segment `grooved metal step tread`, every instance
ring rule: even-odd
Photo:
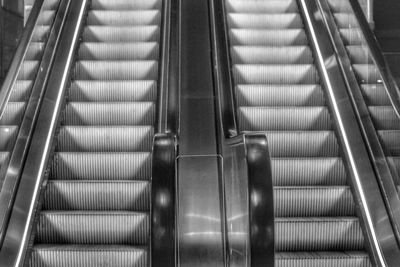
[[[50,179],[73,180],[149,180],[151,176],[151,152],[131,152],[119,153],[115,152],[103,153],[63,152],[56,152],[51,167]]]
[[[149,181],[117,181],[113,180],[93,181],[76,181],[52,180],[48,182],[44,196],[43,210],[61,210],[65,211],[76,210],[107,211],[120,211],[124,210],[135,211],[150,211],[150,204],[151,186]]]
[[[364,250],[364,240],[363,235],[358,218],[354,217],[301,217],[287,218],[277,217],[275,220],[275,247],[276,251],[312,251],[316,250],[321,251],[329,251]]]
[[[27,54],[26,52],[25,60],[41,60],[42,54],[44,50],[45,46],[45,42],[31,42],[28,47]]]
[[[364,83],[371,84],[375,84],[382,83],[382,79],[379,71],[374,64],[353,64],[353,69],[358,79],[359,83],[366,84]]]
[[[270,155],[274,157],[335,157],[339,156],[339,150],[335,134],[333,131],[276,131],[271,132],[265,132],[270,145]]]
[[[275,252],[275,267],[296,267],[301,266],[314,267],[318,267],[322,266],[327,267],[372,267],[369,257],[368,253],[360,251],[345,251],[341,252],[331,251],[324,251],[320,252],[316,251],[309,252]]]
[[[98,80],[156,80],[158,77],[158,62],[154,60],[128,61],[105,61],[93,60],[91,61],[81,60],[75,63],[74,73],[75,79],[80,80],[92,80],[90,79]]]
[[[159,26],[127,26],[123,27],[119,26],[88,26],[84,28],[83,36],[82,37],[84,42],[153,42],[159,40],[160,31]]]
[[[132,26],[141,25],[156,25],[160,24],[161,16],[161,12],[158,10],[92,10],[88,12],[87,25],[114,25],[119,26],[128,25]]]
[[[25,109],[26,103],[24,102],[8,102],[6,106],[3,114],[0,120],[0,125],[20,125]]]
[[[10,97],[10,102],[23,102],[28,100],[31,92],[32,84],[33,86],[33,81],[29,80],[17,80],[12,90]]]
[[[11,126],[0,126],[0,151],[11,151],[12,148],[10,146],[14,141],[17,135],[18,131],[18,126],[14,125],[9,125]]]
[[[64,125],[68,125],[114,125],[118,126],[127,125],[153,125],[155,118],[155,103],[151,102],[96,102],[71,102],[67,104],[64,115],[65,115]]]
[[[273,47],[251,46],[233,46],[231,49],[231,55],[233,64],[309,64],[313,63],[313,60],[310,48],[306,46],[280,47]]]
[[[322,106],[325,104],[324,95],[320,85],[300,85],[296,84],[290,85],[266,85],[238,84],[236,87],[236,98],[238,106]]]
[[[120,152],[151,151],[153,139],[154,131],[152,126],[83,126],[65,126],[60,128],[57,144],[57,149],[61,151],[68,152]]]
[[[92,3],[91,8],[95,10],[142,10],[157,9],[161,9],[162,5],[162,0],[137,0],[133,1],[129,0],[115,0],[111,1],[107,0],[93,0]]]
[[[351,62],[354,64],[372,64],[373,62],[371,55],[369,52],[368,48],[364,46],[357,46],[353,45],[351,46],[347,46],[346,49],[350,58]]]
[[[148,267],[148,247],[113,245],[86,245],[82,246],[76,245],[35,245],[32,249],[32,255],[30,261],[30,267],[45,267],[49,266],[56,267],[68,267],[72,266],[77,267],[97,267],[107,265],[105,266],[122,267]]]
[[[359,24],[356,18],[353,14],[349,13],[335,13],[333,14],[336,22],[339,28],[355,28],[359,27]]]
[[[344,164],[341,158],[337,157],[328,158],[328,157],[319,158],[315,157],[308,158],[271,158],[271,163],[273,184],[276,186],[316,186],[339,185],[346,185],[347,176]]]
[[[158,43],[154,42],[134,43],[89,43],[81,43],[79,51],[78,56],[80,60],[97,60],[101,61],[114,60],[114,61],[119,60],[158,60],[159,52]]]
[[[302,29],[286,29],[276,30],[268,29],[270,30],[252,29],[232,29],[229,31],[230,37],[230,41],[231,45],[236,45],[269,46],[303,46],[308,44],[308,42],[305,31]]]
[[[37,233],[36,238],[36,243],[55,244],[81,244],[94,245],[98,244],[135,245],[147,245],[150,223],[148,213],[120,211],[55,211],[42,211],[39,216],[36,228]]]
[[[362,84],[361,87],[363,95],[367,105],[370,106],[390,106],[391,104],[390,100],[383,84]]]
[[[265,29],[283,29],[294,28],[294,29],[303,27],[301,18],[298,13],[272,14],[248,13],[230,13],[227,17],[228,22],[231,28],[254,28]]]
[[[93,102],[119,102],[126,101],[124,102],[141,101],[155,101],[157,96],[157,85],[156,81],[85,81],[81,80],[79,81],[73,81],[69,93],[69,100],[73,102],[79,101],[78,102],[88,101]]]
[[[235,64],[233,67],[233,73],[234,79],[237,84],[314,84],[318,83],[319,79],[318,72],[316,68],[313,64],[299,64],[295,65],[273,64],[268,65],[266,64]]]
[[[230,0],[226,2],[228,12],[264,13],[272,14],[277,13],[282,13],[297,12],[298,10],[297,6],[296,1],[292,0],[282,0],[260,1],[252,1],[234,0]]]
[[[396,156],[400,156],[400,130],[381,130],[377,132],[379,133],[378,134],[382,144],[382,147],[386,150],[387,154],[387,155]]]
[[[399,120],[392,106],[370,106],[369,109],[371,117],[376,129],[379,130],[400,130],[400,125]]]
[[[329,112],[326,106],[322,106],[320,107],[239,107],[238,114],[238,118],[241,131],[301,131],[324,130],[331,130],[331,121]]]
[[[276,217],[295,217],[338,216],[354,216],[355,212],[355,207],[351,190],[349,186],[301,186],[295,187],[274,187],[274,209]]]

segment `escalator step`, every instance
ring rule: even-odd
[[[350,58],[351,62],[354,64],[371,64],[374,62],[373,61],[368,49],[362,46],[356,46],[352,45],[354,46],[347,46],[346,49]]]
[[[275,247],[276,251],[312,251],[316,250],[321,251],[330,251],[361,250],[364,248],[364,240],[362,231],[358,219],[355,217],[300,217],[296,218],[275,218]]]
[[[336,22],[339,28],[355,28],[359,27],[359,24],[357,20],[353,14],[349,13],[335,13],[334,16]]]
[[[5,163],[10,155],[10,153],[5,151],[0,151],[0,170],[2,167],[4,163],[5,165]]]
[[[65,112],[65,119],[64,123],[67,125],[141,125],[153,125],[155,118],[155,104],[152,102],[124,102],[120,103],[116,102],[103,102],[105,103],[97,102],[71,102],[67,104]]]
[[[87,26],[84,30],[82,38],[84,42],[151,42],[158,41],[160,33],[160,30],[158,26],[139,26],[133,27],[125,26],[127,27],[105,26]]]
[[[345,168],[342,159],[337,157],[333,158],[320,158],[315,157],[311,158],[271,158],[271,164],[273,183],[276,186],[316,186],[339,185],[346,185],[346,181],[347,177]]]
[[[44,50],[45,46],[45,43],[43,42],[33,42],[29,44],[27,53],[25,57],[25,60],[41,60],[42,54]]]
[[[147,42],[145,43],[81,43],[78,55],[79,59],[84,60],[97,60],[101,61],[108,60],[157,60],[159,51],[158,50],[158,44],[155,42]]]
[[[147,152],[117,153],[89,153],[67,152],[59,152],[55,154],[51,169],[51,174],[50,179],[73,180],[149,180],[151,176],[151,153]]]
[[[400,156],[400,141],[399,137],[400,135],[400,131],[398,130],[382,130],[377,132],[381,141],[382,147],[388,152],[384,154],[388,155],[395,156]]]
[[[156,25],[160,24],[161,16],[160,11],[156,10],[144,10],[138,11],[126,10],[110,11],[96,10],[92,10],[94,11],[89,11],[88,16],[87,23],[90,25],[131,25],[129,26],[138,25]]]
[[[9,102],[6,106],[5,110],[0,120],[0,125],[20,125],[24,112],[26,104],[23,102]]]
[[[325,104],[323,92],[320,85],[243,85],[245,84],[236,86],[236,95],[238,106],[321,106]]]
[[[301,131],[324,130],[330,130],[331,126],[330,115],[327,107],[324,106],[320,107],[289,107],[285,108],[277,107],[240,107],[238,113],[238,118],[241,131]]]
[[[353,64],[353,69],[360,83],[375,84],[382,83],[382,79],[378,70],[375,65],[369,64]]]
[[[36,76],[37,71],[40,63],[38,62],[40,61],[33,61],[27,60],[23,62],[20,71],[19,70],[18,75],[17,79],[20,80],[34,80]]]
[[[50,26],[44,25],[43,26],[35,27],[34,32],[32,38],[32,42],[43,42],[48,39],[47,38],[47,37],[50,33]]]
[[[155,81],[74,81],[71,86],[69,94],[70,101],[77,101],[84,102],[82,101],[101,102],[121,102],[125,101],[129,102],[136,101],[155,101],[157,96],[157,85]]]
[[[106,212],[84,211],[86,212],[72,211],[69,212],[65,211],[42,211],[39,216],[36,228],[36,242],[50,244],[73,244],[96,245],[100,244],[109,245],[115,244],[124,245],[146,245],[149,232],[149,217],[147,213],[131,212],[112,212],[108,211]]]
[[[13,144],[18,132],[18,126],[14,126],[16,125],[12,126],[0,126],[0,151],[9,151],[13,148],[10,147],[10,144]]]
[[[89,80],[93,79],[102,80],[156,80],[158,73],[158,65],[157,61],[149,60],[143,61],[77,61],[74,71],[76,80]]]
[[[352,29],[340,29],[340,33],[344,42],[344,45],[362,45],[366,42],[365,41],[361,32],[360,29],[354,28],[350,28]]]
[[[318,267],[322,266],[327,267],[372,267],[370,262],[368,253],[364,252],[356,251],[352,251],[334,252],[325,251],[321,252],[281,252],[275,253],[275,267],[296,267],[300,266],[309,267]]]
[[[237,84],[298,84],[313,84],[317,83],[319,79],[317,70],[314,65],[309,64],[287,65],[272,65],[250,64],[243,65],[236,64],[233,68],[233,75],[235,80]]]
[[[228,15],[228,22],[231,28],[242,28],[244,29],[249,28],[258,29],[256,28],[265,29],[281,29],[298,28],[302,28],[302,21],[300,15],[296,13],[274,14],[264,14],[250,13],[252,14],[244,13],[232,13]]]
[[[136,1],[128,0],[115,0],[111,1],[107,0],[93,0],[92,3],[92,9],[97,10],[95,9],[106,10],[139,10],[160,9],[162,6],[162,0],[134,0]]]
[[[48,182],[44,197],[43,210],[61,210],[65,211],[70,210],[111,211],[125,210],[138,211],[146,211],[150,210],[150,183],[146,181],[67,181],[53,180]]]
[[[306,46],[280,47],[239,46],[233,46],[231,49],[231,56],[234,64],[310,64],[314,62],[312,57],[311,50]]]
[[[32,250],[32,254],[30,264],[31,267],[46,267],[50,266],[55,267],[98,267],[102,266],[125,267],[148,267],[148,254],[147,249],[139,247],[114,245],[115,246],[96,245],[96,246],[58,245],[35,245]]]
[[[370,106],[369,109],[371,117],[376,129],[379,130],[400,130],[400,123],[398,122],[398,118],[392,106]]]
[[[296,1],[292,0],[282,0],[260,1],[256,1],[234,0],[228,0],[227,3],[227,8],[228,12],[234,12],[257,13],[269,13],[267,14],[296,12],[298,11]]]
[[[151,151],[153,139],[154,131],[152,126],[139,126],[135,127],[133,126],[103,127],[95,126],[91,127],[73,126],[63,126],[60,131],[57,143],[58,150],[66,152],[116,152]]]
[[[307,45],[307,38],[305,33],[303,29],[296,29],[274,30],[248,29],[230,29],[230,41],[231,45],[238,45],[261,46],[277,46],[300,45]]]
[[[390,100],[386,92],[385,88],[383,84],[364,84],[362,85],[361,86],[362,92],[367,105],[370,106],[390,106],[391,104]]]
[[[320,217],[329,216],[354,216],[354,207],[353,197],[350,188],[347,186],[331,186],[319,187],[315,186],[311,187],[274,187],[274,208],[276,217],[308,217],[315,216],[313,217],[322,216]]]
[[[43,10],[40,14],[38,18],[37,26],[46,25],[51,25],[55,17],[56,11],[52,10]]]
[[[12,90],[10,97],[10,102],[24,102],[28,100],[30,95],[31,90],[33,83],[33,81],[25,80],[17,80]]]
[[[330,131],[314,131],[310,132],[304,131],[291,131],[285,132],[279,131],[281,132],[268,132],[266,133],[269,144],[270,154],[273,157],[334,157],[339,156],[339,149],[334,132]]]

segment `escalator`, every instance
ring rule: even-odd
[[[374,61],[367,42],[361,29],[359,23],[349,2],[345,1],[328,1],[333,16],[349,58],[363,98],[364,102],[368,109],[374,127],[396,182],[397,187],[399,185],[398,176],[400,169],[400,126],[399,119],[389,97],[379,69]]]
[[[275,266],[372,266],[365,245],[365,241],[356,209],[345,165],[333,126],[334,122],[326,101],[326,96],[315,61],[313,52],[298,5],[296,0],[274,1],[260,1],[226,0],[226,7],[233,75],[239,127],[241,132],[265,132],[268,138],[271,156],[272,176],[274,188],[275,230]]]
[[[55,151],[50,164],[47,184],[42,194],[42,203],[32,233],[32,245],[29,266],[149,266],[150,236],[151,168],[151,151],[153,142],[156,110],[160,29],[162,17],[162,0],[142,1],[119,0],[115,1],[93,0],[89,9],[83,30],[75,64],[73,68],[64,111],[61,116],[61,123],[55,143]]]
[[[33,35],[28,47],[27,52],[18,74],[17,79],[12,89],[9,100],[6,105],[0,120],[0,168],[4,171],[6,171],[2,168],[6,168],[15,144],[16,139],[22,122],[36,76],[37,75],[40,63],[43,53],[55,16],[59,4],[59,0],[45,0],[33,33]]]

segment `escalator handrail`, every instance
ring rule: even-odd
[[[390,70],[390,68],[383,54],[378,41],[373,33],[367,20],[358,1],[356,0],[349,0],[350,3],[359,25],[367,45],[371,54],[372,59],[379,71],[382,79],[382,82],[392,105],[398,118],[400,119],[400,92],[399,87],[396,82]]]
[[[359,84],[351,66],[351,61],[341,38],[339,30],[334,21],[333,15],[326,0],[318,0],[319,6],[323,15],[323,19],[330,36],[330,40],[337,54],[337,60],[345,81],[353,106],[356,115],[371,159],[371,163],[376,173],[382,192],[386,197],[384,198],[394,228],[397,241],[400,245],[400,199],[396,187],[398,183],[398,177],[391,169],[388,163],[378,135],[376,131],[367,106],[364,100]]]
[[[223,179],[226,188],[234,185],[234,179],[246,179],[247,187],[238,190],[247,190],[246,195],[248,203],[247,209],[242,211],[248,216],[248,226],[242,226],[248,234],[247,240],[241,240],[245,243],[248,242],[248,246],[244,243],[238,246],[245,251],[238,252],[246,259],[230,258],[231,249],[229,248],[230,226],[225,227],[228,241],[227,255],[230,266],[241,265],[254,267],[263,266],[270,267],[274,266],[274,210],[271,162],[267,137],[265,134],[239,134],[239,130],[233,77],[231,69],[231,63],[228,33],[227,14],[225,8],[224,1],[218,0],[210,0],[211,24],[213,54],[214,82],[217,100],[217,114],[220,131],[219,135],[220,149],[224,163],[223,173],[228,173]],[[224,190],[225,205],[229,205],[227,196],[228,190]],[[225,208],[226,215],[230,215],[229,208]],[[244,150],[244,160],[241,156],[240,150]],[[235,200],[240,199],[239,195],[234,195]],[[225,218],[229,224],[230,218]],[[242,173],[246,177],[239,177]],[[232,157],[235,163],[231,164]],[[227,169],[232,167],[237,169]]]
[[[358,210],[357,214],[365,237],[367,249],[369,251],[372,264],[379,266],[397,266],[400,257],[398,245],[388,212],[377,180],[375,171],[371,163],[368,151],[364,144],[362,130],[359,125],[348,91],[347,85],[340,68],[336,52],[329,36],[329,32],[323,19],[323,12],[319,7],[318,0],[297,0],[300,11],[305,23],[305,29],[309,37],[309,41],[315,56],[316,67],[318,68],[322,85],[326,92],[326,102],[332,117],[332,128],[337,134],[337,140],[341,149],[340,154],[348,174],[348,185],[351,187],[355,203],[357,203]]]
[[[61,33],[60,44],[56,49],[53,66],[46,87],[44,98],[38,117],[29,151],[27,155],[19,187],[16,195],[7,230],[0,252],[0,267],[17,267],[24,266],[26,259],[29,246],[32,245],[31,234],[34,230],[32,225],[35,220],[41,192],[46,177],[50,157],[54,147],[55,136],[61,112],[64,105],[64,94],[69,82],[70,75],[79,41],[79,37],[81,32],[89,0],[74,0],[69,6],[65,23]]]
[[[176,260],[177,252],[176,244],[177,240],[176,221],[176,160],[177,156],[176,123],[178,115],[177,110],[176,99],[178,99],[178,88],[176,83],[179,74],[176,65],[179,58],[179,54],[178,46],[179,42],[178,29],[179,22],[178,1],[174,0],[164,0],[162,7],[162,18],[159,59],[160,65],[158,77],[157,108],[155,128],[156,133],[153,139],[152,158],[151,199],[151,221],[150,266],[155,267],[173,267],[177,266]]]
[[[15,52],[8,71],[1,87],[0,94],[0,119],[3,115],[9,100],[13,88],[17,79],[22,66],[34,33],[35,28],[38,23],[39,19],[43,6],[44,0],[36,0],[33,6],[26,24],[25,28],[24,28],[16,50]]]
[[[63,26],[65,22],[66,10],[71,0],[61,0],[53,22],[51,30],[44,49],[38,72],[34,81],[21,124],[9,159],[0,172],[1,189],[0,192],[0,245],[2,243],[14,198],[19,182],[25,158],[27,154],[40,107],[42,102],[45,89],[53,61],[55,52],[55,47],[57,47],[60,36],[60,30]]]

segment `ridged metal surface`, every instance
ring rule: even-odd
[[[77,211],[69,211],[71,212],[59,211],[55,212],[49,211],[42,211],[39,217],[36,227],[36,242],[40,243],[55,244],[128,244],[143,245],[147,244],[150,223],[148,214],[144,213],[128,212],[101,212],[87,211],[83,212]]]
[[[4,112],[0,120],[0,125],[19,125],[22,119],[24,112],[26,104],[25,102],[9,102],[6,107]]]
[[[75,102],[127,102],[142,101],[147,102],[155,100],[157,95],[157,85],[155,81],[76,81],[73,82],[69,92],[69,100]]]
[[[72,266],[85,267],[110,266],[117,267],[128,266],[149,267],[149,253],[151,181],[152,149],[156,111],[160,27],[162,0],[93,0],[84,28],[70,87],[66,93],[67,103],[61,117],[61,126],[58,133],[54,154],[49,172],[49,180],[44,191],[43,203],[36,227],[35,243],[32,250],[29,266],[42,267],[46,266],[63,267]]]
[[[275,267],[318,267],[322,266],[327,267],[370,267],[372,266],[369,259],[369,255],[364,252],[359,252],[348,251],[344,252],[304,252],[300,253],[286,252],[280,252],[275,254]]]
[[[275,225],[275,249],[278,251],[327,251],[360,250],[364,249],[364,240],[361,228],[358,219],[354,217],[343,217],[339,218],[335,217],[304,217],[292,218],[277,218]]]
[[[227,16],[231,49],[232,70],[235,86],[239,127],[242,132],[261,131],[267,135],[271,156],[272,174],[274,189],[275,227],[275,266],[302,266],[306,267],[319,266],[367,266],[371,266],[368,254],[364,249],[364,239],[355,210],[353,196],[347,181],[347,175],[335,134],[332,128],[331,116],[324,98],[324,93],[300,13],[295,0],[276,0],[266,1],[244,0],[226,0]],[[358,45],[357,32],[347,32],[348,42]],[[368,60],[357,47],[349,49],[354,57],[363,55]],[[350,17],[341,16],[342,25],[354,23]],[[371,97],[376,92],[370,92]]]
[[[103,211],[112,210],[116,211],[121,210],[128,210],[145,211],[150,209],[150,183],[143,181],[63,181],[51,180],[47,185],[44,197],[44,204],[43,209],[48,210],[90,210]]]
[[[118,180],[149,180],[151,173],[151,155],[149,152],[125,153],[99,153],[89,152],[85,153],[79,152],[59,152],[55,154],[52,166],[51,177],[55,179],[74,180],[109,180],[113,179]]]
[[[271,167],[272,165],[273,184],[277,186],[295,186],[340,185],[346,184],[347,176],[343,162],[341,158],[318,158],[314,157],[312,158],[272,158]]]
[[[108,127],[102,127],[96,126],[90,127],[70,126],[66,126],[61,128],[58,140],[58,149],[62,151],[68,151],[72,152],[76,151],[95,152],[113,152],[122,151],[126,152],[133,151],[151,151],[153,138],[153,127],[147,126],[130,126]]]
[[[33,248],[31,260],[29,264],[30,267],[47,267],[51,266],[64,267],[92,267],[107,266],[130,267],[144,267],[148,266],[148,253],[145,248],[126,246],[100,246],[102,245],[94,246],[59,246],[51,245],[53,246],[38,245]]]
[[[319,85],[247,85],[241,84],[236,87],[236,94],[238,105],[243,106],[321,106],[325,104],[323,92]]]

